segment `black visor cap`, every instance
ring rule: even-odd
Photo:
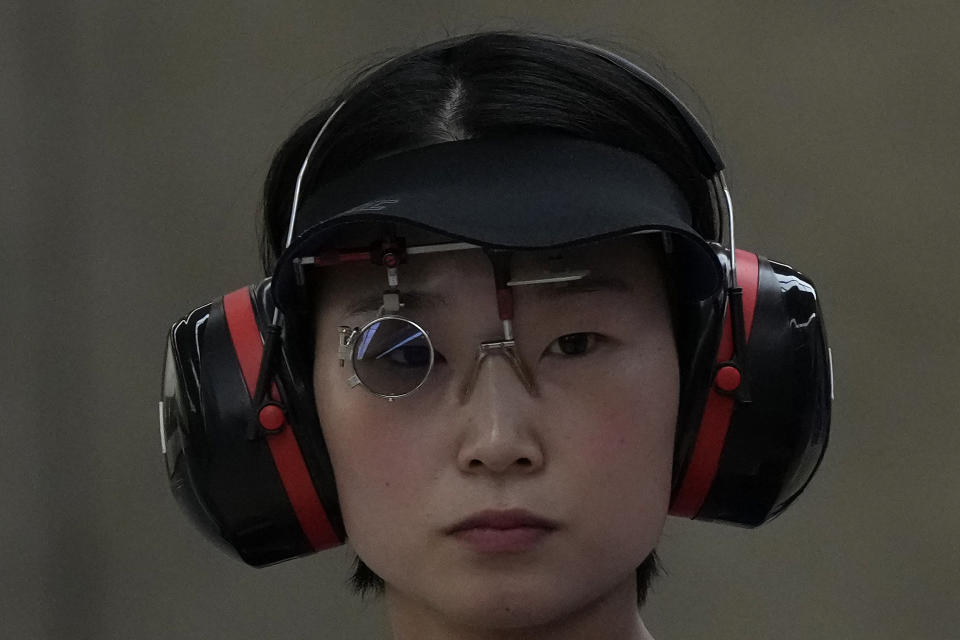
[[[273,276],[273,294],[280,309],[288,313],[298,298],[294,260],[332,249],[363,247],[389,222],[420,231],[421,239],[406,237],[407,246],[437,242],[442,238],[493,248],[523,250],[572,246],[638,232],[667,232],[671,238],[686,295],[703,300],[721,291],[724,273],[714,250],[693,228],[689,204],[676,184],[655,164],[643,156],[613,146],[564,135],[545,133],[490,137],[442,143],[401,152],[369,162],[318,189],[299,207],[292,243],[278,259]]]

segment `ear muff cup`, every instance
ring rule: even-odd
[[[333,478],[314,412],[301,404],[302,395],[283,356],[279,358],[271,399],[283,409],[284,424],[273,433],[257,428],[257,413],[251,398],[263,352],[262,331],[269,321],[269,280],[254,287],[244,287],[193,312],[170,329],[161,410],[165,454],[171,485],[185,511],[209,537],[237,553],[248,565],[263,566],[340,544],[345,539]]]
[[[756,527],[779,514],[801,493],[820,463],[827,444],[833,383],[830,356],[815,287],[811,281],[790,267],[739,249],[737,253],[738,286],[742,289],[746,343],[744,353],[736,355],[736,367],[730,367],[733,354],[732,324],[727,299],[704,302],[696,312],[701,318],[691,326],[711,324],[722,309],[722,328],[718,341],[715,330],[700,333],[707,338],[695,347],[690,373],[691,384],[683,392],[694,395],[683,400],[675,456],[675,478],[670,510],[671,515]],[[716,253],[727,271],[730,267],[725,252],[719,246]]]

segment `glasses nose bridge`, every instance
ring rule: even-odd
[[[515,342],[511,340],[483,341],[478,347],[471,371],[466,378],[460,390],[459,397],[461,405],[468,402],[476,385],[483,363],[493,357],[500,357],[506,361],[527,392],[532,397],[538,397],[538,391],[533,378],[528,369],[520,358],[515,348]]]

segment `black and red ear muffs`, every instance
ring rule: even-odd
[[[161,433],[171,487],[181,506],[209,537],[238,554],[246,563],[260,567],[341,544],[345,536],[332,472],[312,402],[312,396],[300,376],[294,375],[284,353],[275,361],[271,400],[259,411],[252,404],[263,352],[262,334],[267,328],[272,307],[269,296],[269,279],[255,286],[244,287],[196,310],[172,326],[169,334],[161,406]]]
[[[673,492],[670,508],[671,515],[757,527],[782,512],[803,490],[821,461],[827,443],[833,390],[832,365],[816,291],[811,281],[788,266],[741,250],[736,251],[737,287],[742,291],[743,353],[735,353],[735,332],[729,297],[719,302],[702,303],[699,322],[692,323],[699,336],[716,336],[716,330],[703,330],[713,317],[723,318],[718,344],[696,344],[697,351],[684,388],[675,451]],[[727,272],[731,269],[726,251],[717,245],[717,255]]]
[[[340,544],[345,537],[332,470],[317,420],[309,373],[283,353],[276,364],[271,399],[262,409],[254,406],[252,399],[273,308],[267,279],[257,286],[244,287],[196,310],[174,325],[169,333],[161,407],[162,440],[172,489],[185,511],[212,538],[254,566],[270,564]],[[821,460],[827,441],[832,391],[830,359],[816,292],[811,282],[788,266],[737,250],[738,285],[742,289],[745,348],[735,355],[731,318],[725,296],[700,304],[699,341],[682,393],[670,514],[755,527],[782,512],[804,488]],[[717,249],[722,264],[729,268],[724,250]]]

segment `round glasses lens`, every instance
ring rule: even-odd
[[[353,365],[357,376],[366,387],[375,393],[387,396],[399,396],[407,394],[419,387],[428,375],[433,363],[433,348],[425,332],[413,322],[402,318],[388,317],[375,320],[362,330],[356,338],[353,353]]]

